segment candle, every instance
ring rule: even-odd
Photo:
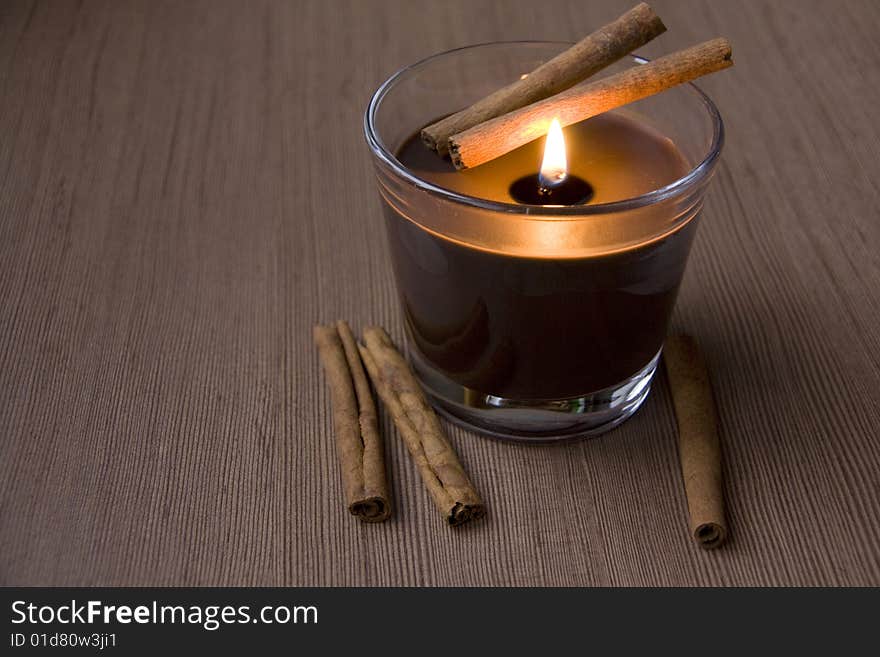
[[[426,231],[387,206],[391,251],[410,335],[429,366],[469,388],[503,399],[565,399],[614,386],[649,364],[660,349],[693,232],[689,227],[656,243],[618,253],[597,253],[588,257],[577,257],[581,229],[562,219],[537,222],[537,228],[520,229],[524,249],[511,249],[506,242],[504,217],[497,217],[498,241],[489,238],[481,248]],[[518,184],[533,192],[526,202],[554,201],[553,192],[542,194],[539,164],[559,187],[577,179],[594,191],[584,205],[607,203],[634,197],[669,184],[688,172],[687,162],[672,142],[645,124],[623,114],[604,114],[565,129],[570,165],[543,156],[553,140],[537,140],[481,166],[460,172],[426,148],[415,134],[398,150],[398,161],[418,177],[455,192],[504,203],[519,203],[515,190]],[[566,257],[569,244],[575,257]]]
[[[552,53],[559,46],[510,43],[460,49],[407,68],[384,84],[372,99],[365,122],[367,140],[373,150],[392,263],[408,339],[408,356],[430,399],[444,412],[477,430],[497,436],[538,440],[601,432],[631,416],[648,394],[695,232],[704,193],[721,145],[721,124],[713,105],[696,90],[677,89],[573,123],[498,155],[497,145],[506,141],[494,123],[495,156],[460,171],[426,146],[426,126],[445,125],[437,116],[457,112],[500,82],[481,83],[481,72],[510,80],[517,69],[532,70],[536,48]],[[471,137],[482,128],[466,129],[468,149],[449,152],[454,159],[489,152]]]

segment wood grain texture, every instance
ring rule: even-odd
[[[723,549],[707,554],[690,541],[676,451],[674,413],[663,376],[637,417],[593,441],[551,447],[515,446],[487,441],[450,426],[450,437],[489,508],[490,517],[456,531],[443,526],[387,417],[382,417],[397,515],[382,526],[364,526],[345,512],[331,431],[329,402],[310,337],[311,325],[344,316],[357,327],[380,323],[399,341],[402,329],[360,117],[373,88],[399,66],[451,47],[497,39],[576,39],[626,10],[631,2],[552,0],[421,2],[130,2],[62,1],[0,3],[0,584],[309,585],[880,584],[880,129],[880,62],[875,45],[878,2],[653,2],[670,31],[642,50],[651,57],[723,34],[733,41],[737,67],[701,84],[723,109],[728,139],[677,307],[673,329],[696,335],[707,355],[719,406],[731,539]]]

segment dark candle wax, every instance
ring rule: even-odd
[[[533,174],[518,179],[512,183],[509,189],[510,196],[517,202],[521,204],[570,206],[584,204],[590,201],[594,195],[592,187],[585,180],[573,175],[568,175],[565,180],[554,185],[546,185],[539,174]]]
[[[481,393],[522,400],[571,398],[616,385],[643,368],[660,349],[696,226],[693,220],[661,240],[605,255],[567,258],[526,257],[451,241],[404,218],[385,205],[391,252],[410,337],[426,362],[456,382]],[[565,129],[570,172],[588,182],[595,192],[590,203],[602,203],[632,197],[673,182],[689,170],[685,160],[671,141],[628,117],[606,114]],[[458,192],[511,203],[510,184],[524,176],[534,174],[541,161],[543,139],[480,167],[460,173],[431,152],[414,136],[401,147],[397,158],[420,177]]]

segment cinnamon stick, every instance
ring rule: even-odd
[[[334,428],[347,506],[350,513],[367,522],[382,522],[390,516],[391,510],[384,460],[384,448],[378,429],[376,410],[354,337],[346,322],[340,321],[334,326],[315,326],[313,335],[324,368],[332,399]]]
[[[694,340],[688,336],[667,337],[663,353],[674,404],[679,431],[679,453],[690,518],[690,528],[694,539],[702,548],[711,549],[719,546],[726,540],[727,528],[725,520],[722,487],[721,452],[717,429],[717,418],[707,368]]]
[[[360,346],[361,355],[373,384],[395,423],[435,504],[450,525],[456,526],[485,516],[485,508],[477,492],[464,470],[454,450],[444,435],[436,415],[426,400],[422,390],[402,355],[397,351],[388,335],[380,327],[371,327],[364,330],[365,346]]]
[[[447,152],[449,137],[486,121],[562,91],[587,78],[663,33],[666,29],[661,20],[648,4],[641,3],[615,20],[592,33],[567,50],[543,64],[523,78],[500,89],[472,105],[423,129],[420,136],[427,146],[442,156]]]
[[[551,121],[557,117],[563,127],[661,92],[672,87],[733,65],[731,46],[726,38],[717,38],[593,82],[582,83],[560,93],[507,114],[487,121],[450,137],[450,153],[453,164],[459,169],[477,166],[500,156],[522,145],[547,134]]]

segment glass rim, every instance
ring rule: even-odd
[[[531,217],[537,220],[550,216],[557,218],[569,217],[574,219],[586,216],[627,211],[651,205],[687,190],[707,177],[720,154],[724,141],[724,125],[719,111],[707,94],[691,82],[679,86],[701,101],[712,122],[713,131],[712,140],[707,153],[699,163],[678,179],[660,188],[629,198],[599,204],[572,206],[538,206],[495,201],[464,194],[439,186],[421,178],[405,167],[387,147],[379,135],[376,126],[376,114],[383,99],[405,74],[449,54],[488,46],[507,45],[548,45],[571,46],[574,42],[535,40],[515,40],[486,42],[459,47],[434,54],[398,70],[383,82],[372,95],[364,115],[364,131],[366,140],[373,154],[406,182],[431,194],[460,203],[484,209],[523,215],[544,215]],[[636,55],[627,55],[639,64],[648,63],[649,59]]]

